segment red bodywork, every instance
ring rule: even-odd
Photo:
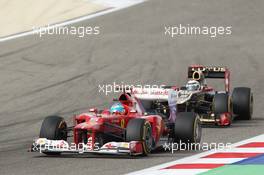
[[[96,135],[100,133],[110,133],[117,136],[125,137],[122,135],[129,121],[134,118],[143,118],[147,120],[151,124],[152,128],[152,135],[156,144],[160,138],[164,131],[164,123],[161,116],[157,115],[144,115],[144,109],[139,109],[135,110],[135,105],[140,106],[140,102],[130,96],[126,93],[123,93],[119,98],[119,102],[121,102],[125,108],[125,113],[121,114],[110,114],[109,109],[105,109],[100,114],[95,108],[91,109],[88,113],[83,113],[74,117],[75,124],[73,130],[74,142],[77,144],[82,142],[82,138],[79,133],[84,130],[88,131],[87,134],[87,138],[92,138],[93,144],[96,139]],[[109,127],[109,125],[113,126],[115,127]],[[140,148],[134,148],[137,149],[142,149]]]
[[[232,121],[231,117],[232,117],[230,113],[224,113],[220,115],[220,120],[218,124],[221,126],[229,126],[230,125]]]

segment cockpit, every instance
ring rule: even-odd
[[[200,90],[201,86],[199,82],[195,80],[191,80],[187,82],[186,86],[186,90],[189,91],[195,91]]]

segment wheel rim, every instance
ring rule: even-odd
[[[196,143],[200,142],[201,136],[201,126],[198,118],[197,118],[195,123],[194,136],[194,142]]]
[[[145,139],[144,143],[145,141],[146,151],[149,152],[150,152],[152,148],[152,134],[151,127],[148,123],[145,128],[145,137],[144,141]]]

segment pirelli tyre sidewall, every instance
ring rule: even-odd
[[[139,119],[131,119],[128,123],[126,130],[126,141],[142,141],[143,151],[143,155],[146,155],[150,153],[152,149],[153,142],[152,133],[152,128],[150,123],[145,119],[137,118]]]
[[[59,116],[47,116],[42,123],[42,125],[40,131],[39,138],[46,138],[52,140],[67,140],[67,125],[63,118]],[[56,155],[61,153],[55,152],[42,152],[48,155]]]
[[[234,114],[237,115],[237,119],[244,120],[251,120],[253,113],[253,93],[252,93],[250,88],[244,87],[236,87],[238,88],[234,88],[232,95],[233,109]]]
[[[201,127],[200,119],[199,115],[193,112],[181,112],[179,113],[178,113],[175,121],[174,130],[174,142],[191,143],[200,143],[201,139],[202,130]]]
[[[213,101],[213,112],[218,115],[221,114],[229,112],[233,111],[232,110],[231,99],[227,93],[218,93],[216,94],[215,95]]]

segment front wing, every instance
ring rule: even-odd
[[[63,140],[51,140],[44,138],[37,138],[39,139],[35,139],[29,151],[31,152],[50,153],[71,153],[82,154],[86,153],[103,154],[124,155],[139,155],[143,154],[143,151],[142,142],[137,141],[125,142],[109,142],[100,147],[99,147],[97,143],[92,144],[89,140],[87,144],[82,143],[77,144],[71,143],[69,143]]]

